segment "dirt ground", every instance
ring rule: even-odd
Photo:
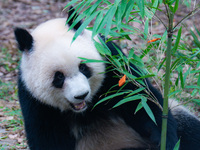
[[[4,122],[4,120],[12,121],[14,119],[18,120],[18,118],[13,118],[19,115],[13,115],[15,116],[5,114],[7,108],[15,111],[19,110],[19,103],[17,99],[16,91],[17,72],[19,57],[19,53],[16,47],[16,43],[14,39],[13,29],[16,27],[20,27],[25,28],[30,31],[35,28],[39,24],[50,19],[60,17],[67,17],[67,12],[61,10],[67,5],[67,0],[11,0],[0,0],[0,77],[0,81],[1,85],[5,84],[10,86],[9,92],[7,93],[6,97],[0,97],[0,149],[27,149],[26,141],[25,140],[23,127],[17,128],[18,129],[13,131],[14,127],[8,129],[8,122]],[[194,27],[195,24],[198,29],[200,29],[200,12],[195,15],[184,22],[183,36],[187,36],[190,35],[189,30]],[[174,23],[176,23],[191,10],[194,8],[186,8],[185,6],[181,6],[175,17]],[[163,26],[158,20],[154,19],[153,24],[152,22],[154,28],[150,29],[153,34],[162,34],[164,30]],[[133,37],[134,44],[139,44],[138,37]],[[165,20],[163,13],[158,13],[158,16]],[[8,53],[10,61],[5,59]],[[135,27],[139,27],[139,25],[135,24]],[[4,69],[6,65],[9,69]],[[0,90],[5,90],[1,86]],[[195,1],[198,3],[200,0]]]

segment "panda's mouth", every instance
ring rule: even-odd
[[[83,101],[79,103],[70,103],[71,107],[76,111],[80,111],[84,110],[87,106],[86,102],[84,101]]]

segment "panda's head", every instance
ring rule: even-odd
[[[82,34],[71,44],[72,39],[74,35],[75,31],[78,27],[76,25],[73,30],[68,31],[69,25],[66,25],[66,19],[61,18],[48,21],[39,25],[30,35],[26,30],[19,28],[15,29],[15,36],[18,43],[19,49],[23,52],[22,57],[20,68],[21,72],[20,76],[23,82],[33,97],[45,104],[58,108],[63,111],[66,110],[72,110],[75,112],[82,112],[86,109],[89,102],[91,102],[92,98],[102,84],[104,77],[101,73],[105,71],[105,67],[103,63],[90,63],[84,64],[79,57],[98,60],[102,60],[102,59],[95,47],[93,42],[91,38],[91,32],[85,29]]]

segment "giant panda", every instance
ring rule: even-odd
[[[155,150],[159,149],[160,145],[161,128],[162,112],[159,107],[150,101],[148,103],[155,117],[157,125],[153,122],[143,109],[134,114],[136,108],[141,100],[137,100],[126,103],[114,109],[111,109],[116,103],[123,99],[123,96],[119,96],[99,105],[94,108],[95,104],[104,97],[105,93],[112,87],[118,83],[119,78],[115,77],[115,72],[111,69],[113,66],[103,63],[82,63],[80,57],[85,58],[99,60],[105,60],[97,51],[91,38],[92,35],[90,31],[84,30],[72,44],[71,42],[75,32],[81,26],[81,20],[72,30],[68,31],[69,27],[73,22],[73,17],[66,26],[66,18],[58,18],[42,23],[31,33],[24,29],[20,28],[15,28],[15,35],[19,48],[22,52],[22,57],[19,70],[18,89],[19,99],[24,119],[25,129],[29,147],[32,150],[144,150],[148,149]],[[169,110],[167,130],[167,150],[172,150],[178,140],[177,129],[177,121]],[[153,94],[162,106],[163,98],[159,91],[152,86],[148,79],[144,79],[146,84],[145,86]],[[113,55],[118,54],[116,47],[120,48],[113,42],[106,43]],[[135,85],[129,83],[123,88],[133,90],[138,89]],[[134,69],[132,72],[136,77],[140,75],[134,71],[137,67],[131,64]],[[72,8],[69,14],[68,19],[74,10]],[[185,141],[185,145],[189,145],[189,141]],[[115,86],[114,91],[120,88]]]

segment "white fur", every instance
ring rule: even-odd
[[[98,74],[105,71],[105,67],[103,63],[92,63],[86,64],[91,68],[92,72],[92,77],[88,79],[82,74],[79,71],[78,66],[82,60],[77,57],[81,57],[91,59],[102,60],[101,56],[100,56],[95,47],[91,38],[91,32],[86,30],[71,44],[72,39],[74,35],[74,31],[72,30],[68,31],[68,26],[64,24],[66,24],[66,19],[62,18],[48,21],[38,26],[32,33],[34,41],[33,46],[33,50],[31,53],[25,52],[23,54],[21,64],[22,78],[25,84],[34,97],[43,102],[49,105],[60,108],[62,110],[69,109],[69,102],[76,103],[77,101],[72,97],[85,93],[85,91],[89,91],[89,93],[85,100],[90,101],[92,96],[95,94],[100,87],[104,78],[104,74]],[[60,71],[63,72],[66,78],[62,89],[56,88],[52,85],[53,78],[56,71]]]

